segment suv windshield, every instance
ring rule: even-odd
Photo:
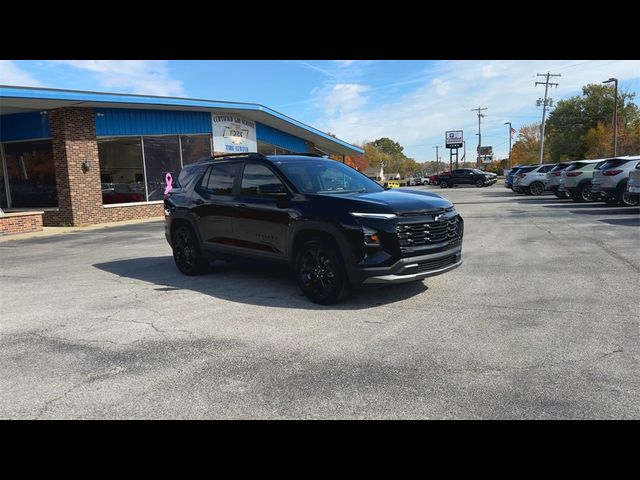
[[[352,168],[336,161],[330,160],[302,159],[298,161],[289,161],[275,162],[278,166],[301,193],[314,194],[338,194],[379,192],[384,190],[380,185]]]
[[[486,174],[487,172],[481,170],[476,168],[477,169],[472,169],[473,172],[480,174]]]

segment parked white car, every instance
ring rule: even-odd
[[[595,169],[606,161],[606,159],[595,159],[593,160],[583,160],[572,162],[572,164],[561,172],[559,191],[565,191],[575,202],[590,202],[594,200],[591,195],[593,173]]]
[[[561,198],[569,198],[567,191],[559,192],[560,180],[562,171],[569,167],[571,164],[571,162],[560,162],[550,170],[546,175],[546,180],[545,189],[552,192],[556,197]]]
[[[523,192],[529,195],[540,195],[544,193],[547,179],[547,173],[557,164],[545,164],[541,165],[537,165],[520,168],[513,178],[513,185],[512,189],[517,192]]]
[[[595,172],[593,178],[592,193],[594,197],[603,200],[610,205],[634,206],[638,205],[638,201],[627,193],[627,185],[629,181],[630,174],[640,163],[640,156],[622,156],[609,159]]]
[[[640,164],[639,164],[630,172],[629,181],[627,185],[627,191],[633,200],[640,203]]]

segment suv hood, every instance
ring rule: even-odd
[[[398,214],[419,213],[447,208],[452,206],[451,202],[437,194],[424,191],[415,191],[400,189],[393,189],[380,192],[352,194],[347,196],[335,197],[352,204],[348,207],[352,211],[375,213],[393,213]]]

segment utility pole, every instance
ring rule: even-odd
[[[438,145],[431,147],[436,149],[436,175],[439,174],[439,161],[438,150],[440,146]]]
[[[509,125],[509,147],[508,166],[509,171],[511,168],[511,160],[512,140],[512,133],[513,131],[512,124],[509,120],[509,122],[505,122],[505,125]]]
[[[613,130],[614,128],[614,157],[617,156],[618,138],[617,132],[618,128],[617,108],[618,104],[618,78],[611,78],[601,83],[609,83],[614,82],[615,89],[614,105]]]
[[[477,111],[478,119],[478,134],[479,140],[478,138],[477,160],[477,164],[476,166],[478,167],[480,163],[480,159],[481,139],[481,118],[485,116],[479,112],[489,109],[487,107],[481,108],[480,106],[476,109],[471,109],[471,111]]]
[[[545,95],[543,103],[543,110],[541,128],[539,163],[542,164],[543,162],[544,137],[545,129],[545,125],[546,109],[548,104],[547,95],[549,85],[558,87],[559,83],[550,83],[549,81],[550,77],[560,77],[562,74],[551,74],[548,72],[545,74],[537,74],[537,76],[546,77],[546,82],[535,82],[535,86],[541,85],[545,85]],[[538,101],[538,106],[540,103],[540,98]],[[553,99],[548,99],[551,101]]]

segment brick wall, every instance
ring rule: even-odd
[[[5,215],[0,215],[0,235],[6,235],[39,231],[43,231],[43,223],[42,212],[30,212],[26,213],[13,213]]]
[[[88,108],[67,107],[52,110],[49,116],[52,135],[52,141],[58,196],[58,212],[47,212],[46,219],[47,224],[69,225],[73,226],[85,224],[101,223],[102,198],[97,144],[95,128],[95,115],[93,109]],[[84,161],[89,161],[90,167],[88,171],[83,171],[82,166]]]
[[[43,221],[45,226],[76,226],[161,216],[163,215],[163,204],[147,204],[118,207],[103,207],[102,198],[99,161],[95,125],[95,114],[92,108],[65,107],[51,111],[50,120],[58,196],[58,211],[45,211]],[[83,171],[82,165],[85,160],[90,163],[89,171]]]

